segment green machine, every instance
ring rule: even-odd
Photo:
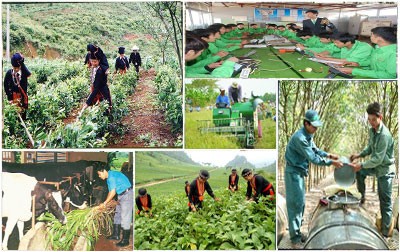
[[[257,106],[264,101],[260,98],[252,95],[250,101],[240,103],[236,103],[229,108],[225,107],[214,108],[212,112],[213,116],[212,120],[205,120],[197,121],[200,125],[199,129],[201,133],[215,133],[230,137],[236,137],[243,143],[245,148],[254,148],[255,140],[254,132],[257,124],[255,121],[257,121]]]

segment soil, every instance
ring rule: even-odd
[[[133,95],[129,96],[127,99],[130,109],[129,114],[122,119],[121,122],[126,130],[125,134],[122,136],[113,136],[109,139],[114,139],[114,142],[107,146],[107,148],[131,148],[154,147],[173,147],[177,137],[171,133],[169,125],[165,121],[164,112],[156,105],[157,97],[156,89],[153,82],[156,72],[152,69],[148,69],[150,70],[141,72],[139,82]]]
[[[133,249],[133,232],[131,232],[130,239],[130,243],[128,246],[124,247],[120,247],[116,246],[116,243],[120,242],[118,241],[112,240],[108,240],[106,237],[102,236],[100,236],[98,241],[96,242],[95,246],[94,251],[132,251]],[[121,235],[122,237],[122,232]]]
[[[57,59],[61,57],[60,53],[56,50],[47,46],[45,48],[45,52],[43,56],[45,58],[50,60],[55,59]]]
[[[37,50],[36,49],[31,42],[27,42],[24,47],[25,47],[26,56],[28,57],[35,58],[38,56]]]
[[[134,34],[125,34],[123,37],[124,39],[129,41],[132,40],[139,38],[139,36]]]

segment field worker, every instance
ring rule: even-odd
[[[115,70],[114,74],[118,72],[118,73],[123,74],[127,73],[126,72],[129,68],[129,63],[128,59],[125,55],[125,48],[123,47],[119,47],[118,50],[119,55],[116,59],[115,64]]]
[[[87,47],[87,53],[85,57],[84,65],[87,65],[87,67],[89,70],[91,66],[90,63],[90,52],[91,44],[88,44]]]
[[[328,153],[322,150],[318,149],[313,140],[314,133],[324,124],[320,120],[318,113],[314,110],[308,110],[305,115],[303,122],[303,127],[294,133],[291,137],[286,147],[285,160],[286,158],[285,178],[286,198],[289,223],[289,229],[290,239],[292,243],[292,248],[296,249],[300,249],[303,247],[301,243],[305,241],[306,237],[300,233],[300,229],[305,207],[305,184],[304,179],[308,174],[308,169],[310,162],[320,166],[328,166],[333,165],[336,167],[342,167],[343,165],[338,159],[337,155]]]
[[[190,185],[188,181],[185,181],[185,191],[187,198],[189,195],[190,189]]]
[[[139,215],[142,211],[147,217],[147,215],[152,216],[152,200],[150,194],[148,194],[146,189],[145,188],[141,188],[138,190],[138,194],[139,194],[135,199],[136,205],[138,209],[136,213],[137,214]]]
[[[215,196],[207,180],[211,177],[208,171],[204,170],[200,170],[199,176],[194,180],[192,182],[190,185],[190,189],[188,198],[189,200],[189,211],[197,212],[197,209],[201,209],[205,191],[216,201],[217,201],[221,200]]]
[[[24,62],[24,56],[20,53],[15,53],[11,58],[12,69],[9,69],[6,74],[4,80],[4,90],[6,94],[7,99],[10,103],[14,103],[22,109],[21,114],[22,119],[26,121],[26,115],[28,107],[28,95],[27,91],[28,85],[28,77],[30,77],[31,73],[25,65]]]
[[[129,63],[132,63],[134,65],[137,75],[137,79],[139,79],[139,67],[140,67],[142,63],[141,61],[141,57],[139,51],[139,47],[135,45],[135,46],[132,47],[132,53],[130,55],[129,59]]]
[[[100,65],[100,61],[99,57],[101,57],[96,53],[91,53],[90,58],[91,65],[90,76],[91,88],[91,92],[89,96],[80,113],[80,116],[86,108],[97,103],[97,101],[100,101],[104,99],[108,101],[109,105],[108,112],[111,112],[112,104],[110,91],[107,84],[107,78],[106,71]]]
[[[118,203],[116,207],[114,218],[113,233],[108,239],[116,240],[120,240],[120,230],[122,227],[122,240],[115,245],[122,247],[129,245],[130,232],[133,210],[133,193],[132,186],[127,177],[123,173],[116,171],[107,170],[103,167],[96,171],[100,179],[106,180],[108,188],[108,194],[106,199],[100,207],[104,207],[113,199],[115,195],[118,195]]]
[[[250,169],[246,168],[242,170],[242,176],[247,182],[246,200],[258,202],[259,197],[262,196],[269,196],[267,195],[273,196],[275,195],[275,191],[273,185],[266,179],[260,175],[256,174],[253,174],[253,173]]]
[[[369,58],[370,61],[368,66],[364,68],[341,68],[340,71],[357,76],[379,79],[397,79],[397,40],[396,29],[391,27],[376,27],[371,30],[371,42],[376,45]]]
[[[234,169],[232,169],[232,172],[229,176],[228,181],[228,189],[233,192],[238,190],[239,189],[238,186],[239,176],[237,175],[237,171],[234,167]]]
[[[87,56],[89,60],[89,65],[90,63],[90,55],[91,55],[95,54],[96,56],[99,60],[99,65],[107,75],[109,72],[109,66],[107,58],[101,48],[97,46],[90,44],[88,44],[87,47],[88,52],[89,52]]]
[[[232,85],[230,85],[228,89],[228,93],[229,99],[231,104],[242,102],[242,88],[237,82],[233,82]]]
[[[220,90],[220,96],[219,94],[216,100],[216,106],[217,108],[221,108],[230,107],[230,104],[228,96],[225,95],[225,90],[226,89],[222,88]]]
[[[369,130],[369,139],[368,144],[361,153],[351,155],[350,160],[352,161],[361,157],[365,157],[370,155],[370,159],[363,162],[354,163],[354,169],[357,173],[356,174],[357,188],[362,196],[361,202],[364,203],[365,199],[365,180],[368,175],[376,175],[378,182],[378,193],[380,205],[380,210],[382,218],[381,233],[386,237],[391,236],[391,231],[393,230],[392,215],[392,202],[391,198],[392,194],[392,183],[395,173],[394,140],[390,132],[383,122],[382,106],[379,103],[376,102],[369,104],[366,110],[368,115],[368,121],[371,126]]]

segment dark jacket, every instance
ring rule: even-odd
[[[129,69],[129,64],[128,59],[125,55],[122,59],[119,57],[116,58],[115,67],[116,72],[119,69]]]
[[[275,193],[274,189],[272,185],[269,181],[260,175],[256,174],[254,174],[255,180],[255,187],[256,191],[254,195],[252,195],[252,187],[250,181],[247,182],[247,188],[246,197],[253,197],[253,198],[256,202],[260,196],[274,195]]]
[[[322,31],[326,31],[328,29],[326,29],[327,27],[334,33],[338,32],[336,28],[333,23],[330,23],[328,26],[326,25],[321,24],[322,18],[317,18],[317,19],[314,25],[310,18],[309,19],[303,20],[303,30],[307,30],[312,32],[313,35],[319,35]]]
[[[234,186],[238,186],[239,176],[240,175],[236,174],[236,177],[234,182],[233,185],[231,180],[232,174],[230,174],[228,180],[228,184]]]
[[[185,184],[185,191],[187,198],[189,196],[190,188],[190,183],[189,186],[186,186]]]
[[[95,77],[93,84],[94,89],[93,90],[89,96],[86,102],[88,106],[92,105],[94,99],[99,92],[103,96],[104,100],[105,98],[109,103],[111,107],[111,97],[109,89],[107,85],[107,76],[105,72],[102,68],[101,65],[96,72]]]
[[[13,70],[9,69],[6,74],[4,80],[4,90],[6,94],[7,98],[8,102],[9,101],[13,100],[13,93],[21,93],[21,98],[22,106],[26,108],[27,108],[28,104],[27,103],[27,97],[28,78],[31,74],[31,73],[25,65],[26,64],[22,64],[21,67],[21,76],[19,82],[19,84],[25,94],[22,94],[22,92],[18,86],[17,84],[18,82],[13,76],[12,74]],[[26,96],[26,100],[24,98],[24,96]]]
[[[130,54],[129,63],[135,64],[133,65],[137,66],[135,65],[140,66],[141,66],[141,57],[139,53],[140,52],[133,52]]]
[[[189,202],[195,205],[197,205],[201,203],[201,202],[199,199],[199,192],[198,190],[196,180],[197,182],[197,177],[195,180],[194,179],[190,185],[190,191],[188,196]],[[204,187],[206,192],[213,198],[215,197],[215,196],[208,182],[209,181],[206,181]]]
[[[135,199],[136,205],[139,211],[143,211],[143,207],[141,202],[140,200],[140,196],[137,196]],[[147,194],[148,202],[147,208],[148,207],[150,210],[152,207],[152,202],[150,194]]]

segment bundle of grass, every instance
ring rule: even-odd
[[[63,225],[51,214],[47,213],[41,216],[38,220],[45,221],[47,222],[47,234],[46,238],[47,242],[47,249],[52,250],[58,250],[69,251],[73,249],[79,237],[83,236],[87,242],[87,250],[93,250],[94,246],[100,235],[104,235],[107,236],[112,234],[113,216],[117,203],[116,201],[110,201],[105,208],[94,207],[81,210],[74,210],[66,214],[67,220],[67,224]]]

